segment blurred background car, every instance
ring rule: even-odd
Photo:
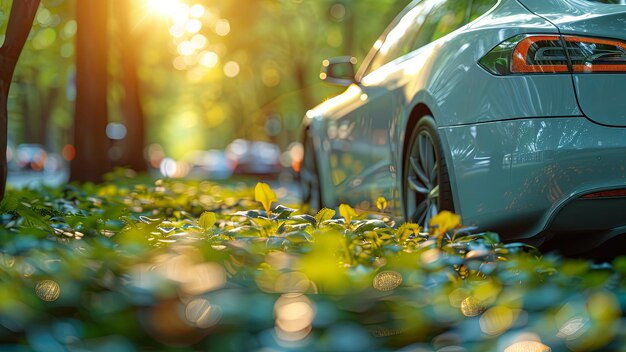
[[[190,169],[186,177],[196,179],[227,179],[233,174],[234,162],[226,156],[226,154],[223,150],[211,149],[212,150],[200,151],[194,151],[188,154],[184,160]]]
[[[282,168],[280,161],[281,152],[279,147],[275,144],[267,142],[257,141],[252,141],[241,139],[236,139],[228,145],[225,150],[226,155],[234,164],[233,174],[254,175],[266,175],[268,176],[280,174]]]
[[[42,146],[38,144],[20,144],[15,149],[13,158],[15,159],[15,163],[18,171],[34,171],[39,172],[43,171],[48,160],[48,154]]]

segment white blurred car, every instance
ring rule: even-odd
[[[14,159],[19,171],[35,171],[39,172],[44,171],[44,169],[48,160],[48,154],[42,146],[38,144],[20,144],[15,149],[13,153],[12,159]]]
[[[276,145],[268,142],[254,141],[250,141],[242,139],[236,139],[226,147],[226,156],[235,163],[234,174],[241,174],[267,175],[279,173],[281,171],[280,156],[281,155],[280,148]]]
[[[212,150],[200,151],[194,151],[188,154],[184,161],[188,164],[189,170],[187,177],[196,178],[227,179],[233,174],[234,163],[227,157],[225,151],[213,149]]]

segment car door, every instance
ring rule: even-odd
[[[336,126],[329,125],[331,135],[351,138],[350,156],[345,156],[346,144],[337,143],[332,145],[340,148],[331,148],[331,164],[336,161],[335,176],[336,193],[340,200],[351,203],[364,210],[375,210],[377,197],[382,196],[388,199],[398,199],[397,192],[400,179],[397,175],[397,161],[394,156],[400,155],[401,151],[394,150],[398,144],[390,142],[398,139],[396,125],[399,115],[406,112],[407,98],[404,88],[408,78],[404,74],[404,62],[415,55],[415,51],[457,29],[467,22],[469,0],[426,0],[417,3],[403,12],[376,43],[357,76],[358,83],[350,87],[354,92],[354,98],[359,100],[358,105],[336,122]],[[398,202],[389,202],[390,210],[402,207]]]
[[[341,95],[345,109],[334,118],[329,119],[326,133],[329,143],[328,161],[330,165],[330,178],[338,201],[352,204],[361,209],[369,209],[375,206],[375,199],[379,196],[389,196],[393,187],[390,176],[389,147],[392,107],[397,99],[396,93],[390,90],[391,85],[383,79],[374,82],[375,77],[382,77],[386,71],[393,70],[391,62],[412,50],[410,44],[419,29],[419,22],[422,21],[433,1],[427,0],[420,2],[416,2],[403,11],[392,23],[375,44],[365,60],[357,79],[357,83],[353,84]]]

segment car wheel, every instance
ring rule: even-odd
[[[304,147],[304,155],[300,172],[300,179],[302,194],[303,206],[313,210],[318,210],[322,208],[321,195],[321,188],[316,156],[313,143],[311,136],[306,133],[303,145]]]
[[[404,159],[403,170],[404,208],[407,221],[416,223],[423,226],[424,230],[428,230],[430,219],[443,210],[454,211],[453,206],[450,183],[445,160],[433,118],[428,115],[419,120],[409,137]]]

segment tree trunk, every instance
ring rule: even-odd
[[[107,70],[107,33],[108,4],[107,0],[76,1],[76,19],[78,27],[76,39],[76,96],[74,122],[74,145],[76,149],[76,155],[71,164],[70,180],[82,182],[101,182],[103,175],[111,169],[111,163],[108,156],[110,141],[106,135],[106,128],[108,121],[107,94],[107,83],[108,79]]]
[[[20,79],[16,77],[13,83],[14,87],[19,87],[20,97],[20,108],[23,130],[23,141],[26,143],[35,143],[36,138],[35,135],[33,116],[31,106],[32,108],[32,94],[38,93],[31,89],[30,84],[24,83],[19,84]]]
[[[130,23],[130,14],[133,7],[133,1],[129,0],[116,0],[117,12],[119,15],[120,43],[120,48],[122,72],[122,81],[125,93],[124,99],[122,103],[122,112],[127,130],[126,138],[122,142],[123,156],[119,163],[123,166],[128,167],[136,171],[147,171],[146,161],[144,157],[145,137],[145,130],[144,117],[141,102],[139,84],[137,73],[137,55],[136,50],[138,43],[137,37]]]
[[[0,199],[2,199],[5,191],[7,171],[7,163],[6,154],[8,133],[7,128],[8,116],[7,105],[9,88],[18,59],[29,34],[40,0],[21,0],[12,2],[10,15],[4,44],[0,48]]]
[[[46,91],[40,93],[39,109],[38,118],[39,116],[38,125],[39,129],[37,135],[37,143],[41,144],[46,150],[51,150],[49,134],[48,129],[52,115],[55,102],[60,94],[62,88],[56,87],[49,87]]]

